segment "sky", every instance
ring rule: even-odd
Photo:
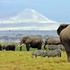
[[[34,9],[42,14],[50,19],[54,20],[55,21],[66,22],[70,22],[70,0],[0,0],[0,18],[5,18],[16,15],[18,13],[20,13],[24,11],[24,9],[28,8],[29,9]]]

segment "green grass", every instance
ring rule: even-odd
[[[0,51],[0,70],[70,70],[70,63],[67,62],[67,57],[65,52],[62,52],[62,57],[49,57],[51,58],[45,57],[40,57],[40,56],[36,58],[32,58],[32,54],[31,56],[32,51],[26,52],[28,51],[13,51],[15,52],[11,51]]]
[[[45,57],[40,57],[40,56],[36,58],[32,58],[32,54],[31,54],[33,50],[36,50],[32,48],[31,47],[29,52],[27,52],[26,49],[25,45],[23,45],[22,51],[18,51],[20,50],[20,45],[16,43],[11,42],[13,43],[5,42],[0,42],[1,45],[14,44],[16,45],[16,51],[0,51],[0,70],[70,70],[70,63],[68,62],[67,61],[67,57],[65,52],[62,52],[62,57],[49,57],[51,58]]]

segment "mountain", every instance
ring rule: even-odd
[[[0,30],[56,30],[58,28],[59,24],[58,22],[54,21],[51,20],[46,17],[35,10],[33,9],[25,9],[24,11],[14,16],[7,18],[9,19],[3,19],[5,20],[1,19],[0,20]]]

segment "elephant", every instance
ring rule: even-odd
[[[60,35],[60,32],[68,26],[70,24],[62,24],[58,27],[57,32],[57,34]]]
[[[7,45],[5,48],[6,51],[12,50],[10,51],[15,51],[15,47],[16,49],[15,45]]]
[[[15,45],[9,45],[11,44],[7,45],[3,45],[2,47],[2,50],[11,51],[15,51],[15,47],[16,49]]]
[[[2,51],[2,45],[0,45],[0,51]]]
[[[46,55],[46,50],[36,50],[32,52],[32,57],[35,57],[40,56],[45,57]]]
[[[20,44],[20,45],[25,44],[26,46],[27,51],[31,50],[30,49],[30,47],[35,48],[39,49],[37,50],[41,49],[43,41],[41,37],[37,36],[24,36],[21,41]],[[20,52],[22,49],[22,45],[20,48]]]
[[[45,48],[46,50],[45,46],[48,45],[60,45],[61,44],[60,39],[59,37],[48,37],[45,41],[44,49]]]
[[[63,51],[65,51],[65,49],[63,45],[61,44],[57,45],[48,45],[48,49],[50,50],[61,49]]]
[[[51,57],[55,57],[56,56],[61,57],[61,51],[58,47],[58,49],[52,50],[47,50],[46,52],[46,56]]]
[[[56,56],[61,57],[61,51],[58,47],[58,49],[52,50],[36,50],[32,52],[32,57],[42,56],[43,57],[47,57],[45,56],[50,57],[55,57]]]
[[[59,37],[49,37],[45,40],[45,44],[50,45],[56,45],[61,44]]]
[[[62,24],[58,27],[57,32],[58,36],[59,35],[61,42],[63,45],[65,49],[67,55],[67,59],[70,63],[70,24]]]

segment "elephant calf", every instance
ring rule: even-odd
[[[16,49],[15,45],[7,45],[6,47],[5,45],[5,50],[8,51],[15,51],[15,47]]]
[[[31,50],[29,49],[32,48],[37,48],[39,51],[42,47],[42,43],[43,43],[42,37],[36,36],[24,36],[21,41],[20,44],[20,45],[25,44],[26,46],[27,51]],[[22,50],[22,46],[21,45],[20,50]]]
[[[60,49],[56,49],[54,50],[50,50],[46,51],[46,56],[51,57],[55,57],[56,56],[61,57],[61,50]]]
[[[46,56],[46,50],[36,50],[32,52],[32,57],[43,56],[43,57]]]

